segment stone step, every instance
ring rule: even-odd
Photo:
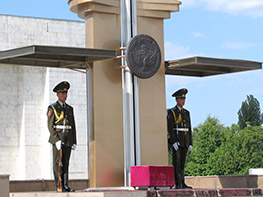
[[[182,189],[174,190],[176,189],[162,190],[102,190],[96,189],[96,191],[79,191],[72,193],[68,193],[46,192],[30,192],[10,193],[10,197],[67,197],[172,197],[176,196],[183,197],[189,196],[200,197],[213,197],[236,196],[263,196],[263,190],[258,188],[236,188],[230,189],[232,188],[224,189],[206,189],[202,188],[198,189],[196,188],[194,189]]]

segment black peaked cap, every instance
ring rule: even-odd
[[[173,93],[172,97],[185,97],[188,92],[189,91],[185,88],[183,88],[179,90],[174,93]]]
[[[57,85],[54,87],[53,92],[69,91],[68,90],[70,87],[70,85],[67,81],[63,81],[61,82]]]

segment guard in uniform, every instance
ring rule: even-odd
[[[48,127],[50,134],[49,142],[53,145],[53,166],[54,176],[56,184],[56,188],[58,192],[72,192],[76,191],[72,189],[68,186],[68,171],[71,152],[71,149],[75,150],[77,142],[76,141],[76,132],[73,108],[65,102],[67,98],[67,93],[70,86],[69,82],[63,81],[56,86],[52,91],[57,93],[58,101],[50,105],[48,108],[47,117],[48,115]]]
[[[167,119],[168,127],[168,131],[170,136],[169,143],[173,146],[172,153],[173,157],[174,175],[175,179],[176,189],[180,189],[191,188],[185,184],[184,175],[184,171],[185,163],[187,152],[192,150],[192,133],[191,129],[190,112],[183,108],[185,101],[185,95],[187,94],[188,90],[184,88],[179,90],[175,92],[172,96],[176,98],[177,105],[173,108],[168,111]]]

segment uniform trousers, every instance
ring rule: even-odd
[[[176,152],[174,148],[171,149],[173,149],[172,153],[173,157],[174,175],[175,179],[175,184],[180,186],[181,187],[184,182],[184,170],[186,157],[188,149],[187,147],[183,147],[179,146],[179,148]]]
[[[69,172],[68,171],[69,164],[71,152],[71,147],[67,147],[63,145],[62,146],[62,171],[65,173]],[[56,147],[54,143],[53,148],[53,170],[57,172],[58,171],[59,159],[59,152]]]
[[[62,152],[62,158],[60,175],[62,180],[62,185],[65,186],[63,187],[68,186],[68,171],[70,158],[71,152],[71,147],[68,147],[63,145],[61,146]],[[54,175],[56,183],[57,185],[59,177],[58,176],[59,157],[59,152],[56,147],[57,146],[53,145],[53,167]]]

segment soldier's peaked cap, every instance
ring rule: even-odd
[[[61,82],[57,85],[54,87],[53,92],[59,92],[68,91],[69,87],[70,89],[70,85],[67,81],[63,81]]]
[[[185,99],[185,97],[188,92],[189,91],[185,88],[183,88],[179,90],[174,93],[173,93],[172,97],[184,97]]]

